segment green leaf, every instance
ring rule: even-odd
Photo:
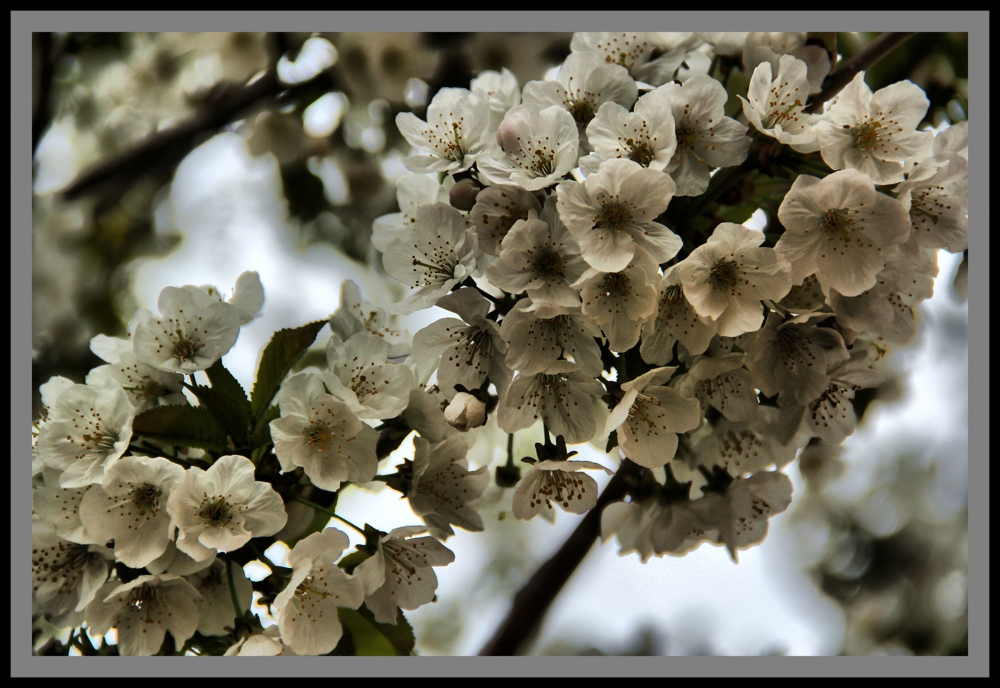
[[[251,410],[252,426],[254,434],[261,426],[261,420],[272,402],[286,376],[296,363],[315,340],[318,333],[328,322],[325,320],[309,323],[299,328],[278,330],[263,351],[251,397]]]
[[[211,383],[213,389],[223,393],[237,404],[243,411],[249,420],[251,413],[251,407],[245,391],[233,375],[223,366],[221,358],[205,371]]]
[[[208,409],[213,416],[220,421],[225,430],[236,446],[243,446],[246,442],[250,419],[248,409],[244,409],[239,403],[231,398],[228,394],[213,387],[197,386],[186,387],[198,398],[204,408]]]
[[[338,616],[346,631],[350,632],[355,649],[356,656],[391,656],[396,655],[405,656],[412,654],[415,644],[415,637],[412,628],[400,609],[397,614],[396,625],[377,623],[372,613],[367,607],[363,606],[357,610],[338,608]]]
[[[256,430],[249,436],[249,445],[251,449],[255,449],[270,444],[272,440],[270,432],[269,423],[280,416],[280,411],[279,406],[275,405],[270,407],[256,425]]]
[[[133,431],[151,439],[181,446],[187,446],[205,449],[228,449],[228,436],[224,427],[206,408],[181,405],[169,405],[152,408],[136,416],[133,422]]]

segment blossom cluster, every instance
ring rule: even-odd
[[[264,304],[257,273],[243,273],[228,301],[213,287],[165,288],[155,313],[140,309],[123,339],[98,335],[90,347],[104,362],[81,385],[57,376],[41,386],[44,415],[33,426],[33,610],[53,629],[115,630],[121,655],[177,651],[239,655],[324,654],[341,651],[352,622],[391,627],[436,596],[436,568],[455,560],[443,542],[458,529],[483,531],[479,503],[490,481],[488,466],[469,467],[469,448],[487,425],[509,435],[507,464],[496,468],[496,483],[513,491],[510,510],[517,520],[593,510],[600,490],[590,471],[630,475],[626,497],[601,511],[601,534],[642,557],[683,554],[706,542],[725,546],[731,555],[765,538],[769,518],[791,504],[791,482],[782,471],[808,443],[838,444],[855,430],[855,391],[882,384],[879,362],[889,348],[916,334],[915,306],[931,294],[938,250],[967,249],[967,128],[959,124],[939,135],[917,129],[929,105],[921,89],[907,80],[872,93],[862,73],[823,108],[810,104],[831,67],[829,53],[798,34],[594,34],[576,34],[554,79],[520,84],[509,70],[483,72],[465,88],[440,88],[422,115],[400,112],[395,123],[412,148],[397,184],[400,211],[375,221],[372,238],[386,272],[411,290],[388,310],[365,301],[354,282],[343,282],[339,309],[326,321],[276,333],[265,350],[249,397],[221,361]],[[336,514],[337,494],[346,487],[376,481],[402,493],[422,525],[359,528]],[[764,232],[728,220],[714,211],[741,178],[778,178],[777,198],[750,194],[746,200],[776,209]],[[725,112],[730,92],[709,72],[720,58],[751,77],[740,112]],[[278,540],[292,545],[286,564],[251,582],[242,568]],[[395,316],[436,306],[451,314],[412,334],[396,327]],[[513,461],[513,435],[541,424],[542,439],[524,470]],[[296,369],[294,364],[324,326],[330,329],[323,366]],[[388,473],[379,464],[413,432],[413,453]],[[316,514],[341,520],[365,539],[351,554],[348,535],[313,519]],[[266,630],[249,610],[255,591],[278,623]],[[585,450],[596,460],[570,459]]]

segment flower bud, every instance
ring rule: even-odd
[[[463,432],[483,425],[486,417],[486,404],[471,394],[459,392],[453,399],[444,411],[445,420],[452,426]]]
[[[469,211],[475,206],[477,196],[483,187],[472,179],[463,179],[456,182],[449,191],[449,203],[455,208],[462,211]]]

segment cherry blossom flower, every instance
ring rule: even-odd
[[[822,83],[831,70],[830,56],[824,47],[806,44],[807,36],[806,32],[751,32],[747,37],[743,47],[742,61],[745,73],[753,74],[758,65],[767,62],[771,64],[772,74],[778,71],[781,56],[790,55],[806,64],[807,70],[808,94],[819,93],[822,89]]]
[[[32,604],[34,613],[46,613],[57,627],[79,625],[82,620],[82,612],[95,597],[108,576],[109,564],[113,559],[112,551],[100,545],[73,543],[59,536],[54,525],[45,521],[37,520],[32,522]]]
[[[542,189],[556,182],[577,165],[578,156],[579,136],[574,118],[563,106],[557,105],[541,108],[537,106],[524,104],[509,109],[500,125],[497,135],[497,146],[481,156],[477,166],[482,175],[493,184],[512,184],[529,191]]]
[[[623,454],[636,463],[647,468],[660,468],[673,458],[678,446],[677,434],[697,428],[701,422],[702,416],[698,400],[674,388],[665,386],[677,367],[659,367],[621,385],[624,395],[606,421],[605,434],[617,429],[619,445]]]
[[[355,575],[364,585],[365,603],[377,622],[396,625],[398,609],[413,610],[433,600],[438,582],[432,567],[448,565],[454,561],[454,553],[432,537],[411,537],[427,531],[423,526],[408,526],[395,529],[380,536],[373,555],[357,566]]]
[[[462,320],[451,318],[443,318],[416,333],[413,340],[413,355],[417,360],[442,356],[438,372],[438,385],[446,398],[451,399],[456,393],[455,385],[460,385],[470,390],[480,388],[488,378],[502,394],[506,392],[512,374],[504,362],[507,346],[495,321],[485,319],[489,309],[489,302],[474,289],[463,288],[439,300],[437,305],[461,316]]]
[[[127,394],[130,402],[137,413],[160,404],[187,404],[186,399],[181,392],[183,376],[178,373],[165,372],[145,363],[139,362],[133,350],[133,343],[129,340],[98,335],[91,340],[91,351],[109,363],[90,370],[86,378],[86,384],[96,388],[102,388],[107,380],[113,380],[120,385]]]
[[[580,128],[584,129],[596,114],[601,104],[608,102],[615,102],[630,109],[637,99],[637,86],[624,67],[606,62],[601,56],[591,52],[570,53],[563,63],[554,81],[530,81],[525,85],[522,98],[522,103],[542,109],[552,105],[562,106],[570,113]]]
[[[750,143],[745,127],[734,119],[725,116],[724,106],[729,95],[719,82],[709,76],[695,75],[682,84],[668,83],[652,92],[659,97],[664,97],[671,108],[674,119],[677,144],[673,159],[667,169],[676,183],[676,196],[700,195],[707,189],[710,178],[709,167],[729,167],[741,164],[746,158]]]
[[[59,484],[64,488],[82,487],[101,481],[105,472],[125,453],[131,438],[134,410],[122,388],[109,379],[102,389],[76,384],[60,393],[38,435],[37,444],[38,456],[45,465],[63,471]]]
[[[222,302],[196,287],[188,288],[167,287],[162,290],[158,299],[159,317],[145,309],[139,310],[133,319],[134,326],[133,343],[136,358],[141,362],[163,371],[186,374],[206,369],[227,353],[236,342],[243,314],[230,304]]]
[[[230,575],[235,591],[235,597],[243,614],[250,609],[253,595],[252,584],[246,576],[242,567],[233,562],[216,559],[211,565],[187,578],[202,597],[197,602],[199,616],[197,632],[204,636],[218,636],[227,635],[234,626],[236,615],[233,602],[234,596],[230,590]]]
[[[206,471],[196,467],[188,468],[179,484],[172,490],[167,502],[167,509],[174,525],[180,530],[176,544],[178,549],[200,562],[213,557],[216,552],[227,552],[240,548],[253,537],[273,535],[285,525],[287,517],[282,500],[269,483],[254,481],[254,465],[249,459],[235,454],[219,457]]]
[[[515,378],[506,394],[502,397],[497,410],[497,422],[500,428],[509,433],[528,428],[541,418],[553,434],[564,436],[566,442],[570,444],[589,441],[597,430],[597,422],[593,413],[591,399],[604,394],[604,387],[590,376],[576,369],[576,364],[568,361],[556,361],[544,372],[532,375],[520,374]]]
[[[521,104],[521,91],[516,76],[506,68],[502,68],[500,72],[488,70],[479,73],[477,77],[472,80],[470,85],[472,92],[482,95],[487,101],[490,114],[489,132],[495,132],[498,128],[500,123],[508,110]]]
[[[758,401],[751,374],[743,368],[745,356],[739,353],[732,353],[717,357],[700,357],[695,358],[687,373],[677,378],[673,386],[686,396],[698,398],[703,415],[710,406],[716,408],[726,419],[737,422],[748,421],[754,418],[758,411]]]
[[[651,32],[626,33],[622,32],[578,32],[573,35],[570,46],[572,53],[595,53],[609,64],[616,64],[626,68],[631,76],[649,87],[661,85],[671,80],[687,52],[685,43],[690,42],[688,34],[675,35]]]
[[[960,155],[952,153],[933,157],[914,170],[895,190],[897,197],[910,196],[910,219],[914,238],[919,245],[931,249],[943,248],[952,253],[960,253],[968,248],[968,160]]]
[[[394,319],[389,319],[385,310],[361,299],[360,291],[356,283],[350,280],[346,280],[341,283],[341,295],[340,308],[329,318],[332,333],[343,342],[359,332],[366,332],[385,339],[389,343],[388,358],[399,358],[410,354],[410,334],[407,330],[400,331],[387,325]]]
[[[903,162],[909,159],[920,158],[930,151],[934,138],[932,132],[916,131],[928,108],[929,102],[923,90],[908,80],[898,82],[873,93],[864,80],[865,74],[862,70],[827,106],[824,123],[819,133],[820,150],[824,161],[834,170],[855,169],[870,177],[877,184],[891,184],[903,180]]]
[[[703,353],[718,330],[718,325],[714,320],[699,315],[684,295],[681,279],[676,265],[669,267],[659,282],[657,308],[642,324],[640,354],[645,362],[655,365],[664,365],[673,358],[673,345],[678,340],[691,354],[696,355]]]
[[[102,485],[93,485],[80,502],[80,517],[87,525],[89,531],[101,542],[114,541],[115,557],[127,566],[138,569],[144,567],[163,554],[173,537],[174,531],[166,506],[167,499],[184,475],[184,469],[166,459],[134,456],[127,456],[120,460],[105,472]]]
[[[720,419],[711,430],[694,442],[693,456],[689,458],[689,467],[692,462],[705,467],[720,466],[736,477],[761,471],[773,465],[780,469],[795,459],[798,446],[790,440],[793,435],[781,435],[780,430],[782,422],[777,408],[761,406],[751,421],[731,421],[725,418]]]
[[[588,141],[595,152],[581,160],[581,169],[588,175],[597,172],[600,162],[623,157],[652,170],[664,170],[671,162],[677,146],[673,113],[666,99],[659,94],[647,94],[638,99],[632,112],[614,102],[604,103],[587,128]]]
[[[476,203],[468,215],[474,224],[480,250],[491,255],[500,256],[502,242],[517,221],[528,219],[532,211],[536,214],[541,213],[542,207],[535,195],[518,187],[507,185],[484,188],[477,196]]]
[[[905,192],[898,200],[877,192],[871,179],[857,170],[841,170],[821,179],[805,175],[797,177],[778,209],[778,216],[786,230],[775,245],[775,250],[791,262],[791,282],[800,285],[806,276],[814,274],[824,289],[832,288],[846,296],[856,296],[874,286],[877,274],[884,268],[883,249],[906,241],[910,235],[910,198]]]
[[[222,293],[215,286],[206,286],[198,287],[186,286],[181,288],[187,290],[198,289],[212,297],[215,301],[228,304],[233,307],[237,314],[241,326],[250,323],[259,316],[264,300],[263,288],[256,271],[244,271],[238,278],[235,286],[233,295],[228,301],[224,301]]]
[[[508,345],[506,361],[508,367],[525,375],[532,375],[545,371],[558,360],[572,360],[580,371],[594,376],[599,374],[602,367],[599,347],[594,338],[600,334],[581,316],[579,308],[567,308],[555,306],[538,307],[527,299],[517,303],[505,317],[500,327],[501,334]]]
[[[654,285],[659,279],[659,267],[643,249],[636,248],[633,260],[626,268],[618,272],[605,273],[592,269],[582,276],[580,282],[583,314],[602,330],[612,351],[626,351],[638,342],[642,324],[656,309],[656,289]]]
[[[483,522],[477,511],[482,494],[491,480],[485,466],[469,472],[467,463],[468,442],[460,435],[455,435],[442,442],[433,444],[422,438],[414,438],[415,453],[412,468],[412,480],[408,498],[413,511],[423,519],[434,537],[443,540],[454,533],[451,524],[469,531],[483,531]]]
[[[420,206],[417,210],[413,231],[408,237],[400,237],[389,244],[383,257],[383,265],[389,274],[403,283],[416,288],[405,300],[391,306],[390,313],[407,314],[419,309],[428,307],[477,270],[474,236],[461,212],[443,202]]]
[[[406,239],[415,227],[417,210],[420,206],[438,203],[449,204],[449,193],[455,182],[453,177],[447,175],[443,182],[438,181],[436,174],[426,174],[404,173],[395,181],[397,203],[401,211],[381,216],[375,219],[372,226],[371,244],[379,251],[386,252],[390,243],[397,239]]]
[[[733,223],[721,223],[704,244],[695,249],[677,268],[685,296],[698,315],[710,318],[718,325],[718,335],[730,337],[758,330],[764,319],[761,299],[780,300],[789,291],[791,283],[789,262],[774,249],[758,248],[764,241],[764,234]]]
[[[86,609],[87,626],[96,633],[103,634],[116,627],[118,652],[124,656],[151,656],[158,652],[168,631],[172,636],[175,648],[180,649],[198,628],[199,614],[197,603],[201,596],[190,583],[176,575],[164,574],[160,575],[142,575],[127,583],[115,580],[103,586],[97,598]]]
[[[241,639],[225,652],[223,656],[296,656],[298,655],[280,640],[280,628],[276,625],[265,628],[262,633],[252,635]]]
[[[623,556],[634,551],[638,553],[644,563],[654,554],[658,557],[665,555],[679,556],[695,548],[703,541],[716,535],[705,531],[705,527],[687,499],[667,500],[660,498],[650,498],[642,501],[618,502],[607,505],[601,513],[601,534],[604,541],[616,534],[621,546],[620,555]]]
[[[326,352],[331,374],[323,375],[323,381],[332,396],[341,401],[361,419],[388,419],[399,415],[406,407],[413,384],[412,373],[406,366],[386,363],[390,345],[384,338],[365,332],[358,332],[339,345],[333,336],[327,343]],[[346,433],[353,434],[354,430],[345,428]],[[335,413],[342,412],[326,406]]]
[[[376,456],[377,432],[361,421],[347,405],[339,401],[324,390],[323,377],[315,374],[301,373],[290,378],[283,384],[276,399],[282,416],[270,422],[270,427],[275,453],[282,467],[282,473],[290,472],[300,465],[313,484],[321,489],[336,492],[344,481],[359,483],[371,481],[378,469]]]
[[[79,511],[79,505],[88,487],[66,489],[59,486],[60,471],[49,467],[40,472],[40,478],[32,481],[32,518],[51,524],[60,538],[79,544],[104,544],[107,540],[102,540],[91,533],[81,519]]]
[[[461,432],[466,432],[471,429],[482,426],[486,419],[486,404],[471,394],[459,392],[455,396],[444,410],[444,418],[447,423]]]
[[[726,56],[735,56],[741,54],[744,48],[749,32],[698,32],[697,35],[704,41],[712,46],[714,54]]]
[[[413,147],[426,153],[406,156],[402,163],[413,172],[444,172],[453,173],[463,171],[471,167],[486,148],[489,132],[489,104],[481,94],[458,88],[441,88],[428,106],[426,123],[407,111],[397,114],[395,122],[400,132]]]
[[[278,611],[278,623],[282,641],[298,655],[314,655],[327,654],[335,648],[344,633],[338,615],[338,607],[357,609],[365,598],[362,583],[358,576],[350,576],[334,564],[349,544],[348,536],[336,529],[328,528],[321,532],[312,534],[299,541],[287,556],[292,569],[292,575],[286,588],[275,597],[274,606]]]
[[[631,160],[615,158],[601,164],[599,171],[581,183],[566,181],[557,187],[559,217],[579,245],[582,256],[591,266],[604,272],[620,272],[632,261],[637,246],[643,248],[656,263],[666,262],[680,250],[682,242],[678,236],[655,220],[667,207],[676,187],[668,175],[642,167]]]
[[[818,139],[820,116],[807,114],[805,110],[809,89],[806,64],[790,55],[781,55],[776,76],[772,77],[772,64],[766,61],[759,64],[753,72],[747,98],[740,97],[747,120],[759,131],[770,136],[800,152],[807,153],[819,150]]]
[[[513,494],[512,513],[516,519],[529,520],[540,514],[552,523],[555,517],[554,503],[569,513],[582,514],[594,507],[597,500],[598,487],[595,479],[579,472],[585,470],[602,470],[610,475],[612,471],[598,463],[588,461],[568,460],[543,460],[534,464],[518,483]]]

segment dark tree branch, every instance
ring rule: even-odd
[[[915,34],[914,32],[885,32],[880,35],[837,69],[828,75],[824,81],[821,92],[812,98],[807,109],[810,113],[818,111],[821,105],[835,96],[854,79],[859,72],[867,69]]]
[[[539,568],[515,596],[511,610],[493,637],[479,654],[483,656],[501,656],[518,654],[533,636],[545,614],[556,596],[588,552],[600,533],[600,516],[605,506],[624,497],[627,487],[638,479],[638,466],[627,459],[623,459],[622,465],[601,494],[594,508],[589,511],[576,529],[557,552]]]

